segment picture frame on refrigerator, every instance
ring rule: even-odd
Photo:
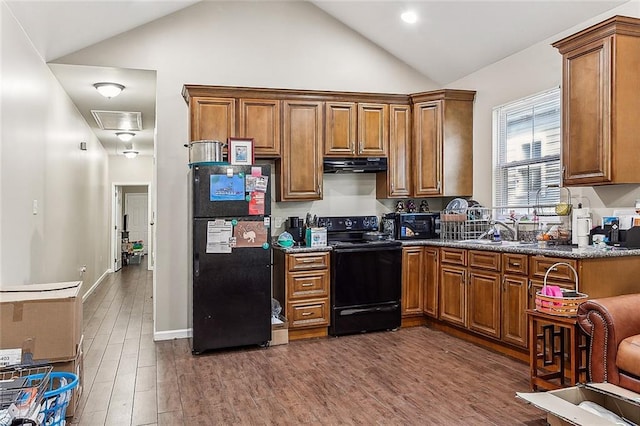
[[[228,141],[229,162],[233,165],[251,165],[254,161],[254,138],[229,138]]]

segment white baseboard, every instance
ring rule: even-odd
[[[158,341],[169,340],[177,339],[188,338],[192,336],[192,329],[183,329],[181,330],[172,330],[168,331],[154,332],[154,341]]]
[[[111,271],[110,269],[107,269],[96,281],[92,286],[83,296],[82,300],[83,302],[96,290],[103,280]]]

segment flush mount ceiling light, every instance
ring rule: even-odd
[[[139,153],[139,152],[132,149],[128,149],[123,151],[123,154],[126,158],[131,159],[135,158]]]
[[[120,84],[108,82],[100,82],[93,85],[98,92],[103,96],[107,98],[112,98],[120,94],[124,90],[125,86]]]
[[[411,24],[416,23],[418,18],[417,14],[413,11],[406,11],[401,14],[401,19],[405,22]]]
[[[132,139],[135,135],[135,133],[131,132],[117,132],[116,135],[120,140],[124,142],[128,142],[132,140]]]

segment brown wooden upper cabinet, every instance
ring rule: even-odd
[[[284,100],[283,105],[283,131],[282,154],[281,159],[276,161],[276,201],[284,201],[317,200],[322,199],[322,145],[323,103],[318,101],[304,101]]]
[[[190,141],[205,140],[217,140],[222,142],[226,142],[228,138],[236,135],[235,131],[236,123],[236,100],[231,98],[201,97],[192,97],[189,103],[190,131]]]
[[[376,103],[336,102],[330,101],[325,104],[326,123],[325,134],[324,155],[340,157],[359,156],[387,156],[389,140],[389,104]]]
[[[410,105],[394,104],[389,105],[389,138],[388,169],[387,173],[376,173],[376,194],[377,198],[389,198],[406,197],[411,196],[412,179],[411,170],[411,132],[412,126],[411,109]]]
[[[563,185],[595,185],[625,183],[640,183],[640,170],[637,166],[637,159],[640,154],[640,92],[640,19],[621,16],[616,16],[552,44],[563,55],[562,130],[563,140],[562,145]]]
[[[413,124],[414,128],[412,145],[413,171],[413,185],[412,196],[419,197],[442,196],[471,196],[473,192],[473,103],[476,91],[454,90],[445,89],[411,96],[413,103]]]
[[[265,99],[245,99],[243,98],[239,100],[239,126],[238,137],[254,138],[254,154],[258,157],[279,157],[281,150],[281,136],[280,138],[281,125],[280,116],[281,104],[281,100]]]

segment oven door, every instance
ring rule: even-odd
[[[401,298],[401,276],[402,246],[390,246],[352,249],[335,248],[332,253],[331,324],[329,331],[330,335],[336,335],[368,331],[399,328],[401,320],[400,302]]]

